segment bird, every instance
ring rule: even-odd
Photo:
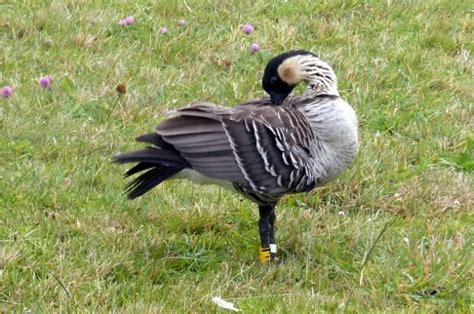
[[[358,123],[355,111],[339,94],[335,72],[330,65],[311,52],[304,50],[292,50],[272,58],[265,67],[262,79],[262,88],[270,96],[248,101],[234,107],[225,107],[206,102],[195,102],[170,112],[168,117],[156,126],[154,131],[137,137],[136,141],[148,144],[146,148],[136,151],[121,153],[112,158],[115,163],[136,163],[124,176],[139,175],[127,184],[126,191],[130,199],[137,198],[168,179],[188,179],[199,184],[217,184],[241,194],[256,204],[259,212],[258,224],[260,240],[259,260],[264,264],[279,261],[275,236],[276,205],[283,195],[310,191],[337,177],[353,163],[358,151]],[[301,83],[307,85],[301,95],[290,95],[295,87]]]

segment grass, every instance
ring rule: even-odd
[[[246,312],[401,312],[469,312],[473,310],[473,174],[474,80],[473,7],[466,1],[252,1],[46,1],[8,1],[0,3],[0,87],[10,83],[15,89],[13,97],[0,100],[0,261],[0,312],[25,311],[221,312],[210,300],[219,295]],[[264,267],[257,262],[258,245],[257,212],[254,205],[238,196],[214,186],[196,186],[186,182],[168,182],[136,201],[128,201],[122,196],[124,168],[110,164],[111,155],[137,147],[132,138],[150,130],[162,119],[165,111],[200,99],[230,106],[263,95],[259,82],[265,63],[271,56],[295,48],[312,50],[335,67],[342,96],[356,108],[360,121],[360,152],[354,166],[336,181],[311,193],[286,197],[278,206],[278,236],[283,263]],[[37,78],[49,74],[55,79],[51,91],[38,87]],[[132,14],[137,22],[129,27],[118,26],[118,20]],[[239,28],[248,21],[257,29],[250,35],[244,35]],[[256,55],[249,54],[248,47],[255,40],[263,49]],[[128,91],[120,97],[114,88],[122,82]],[[176,25],[182,16],[189,24],[183,28]],[[168,26],[169,35],[159,35],[161,26]]]

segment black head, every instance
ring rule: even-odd
[[[281,104],[284,100],[291,92],[297,84],[289,84],[280,78],[278,71],[279,66],[287,59],[294,56],[299,55],[305,55],[309,54],[315,56],[317,56],[312,53],[304,50],[295,50],[293,51],[287,52],[277,56],[270,60],[266,66],[262,80],[262,87],[270,96],[273,105],[277,105]]]

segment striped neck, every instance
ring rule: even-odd
[[[301,60],[299,62],[301,66],[302,78],[307,84],[307,88],[303,96],[316,96],[321,94],[325,94],[330,95],[339,96],[337,85],[337,79],[335,74],[332,68],[326,63],[320,59],[312,55],[303,55],[305,56],[300,56]]]

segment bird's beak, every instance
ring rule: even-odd
[[[279,105],[283,102],[287,95],[284,94],[270,93],[270,96],[272,105]]]

